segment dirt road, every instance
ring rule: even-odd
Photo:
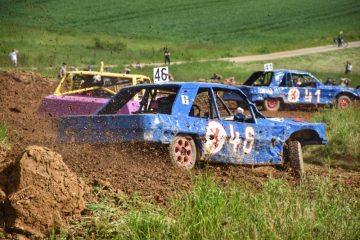
[[[326,46],[317,47],[311,48],[307,48],[295,50],[279,52],[267,54],[246,56],[236,57],[222,58],[218,60],[220,60],[234,62],[239,63],[243,62],[262,61],[277,59],[284,58],[294,57],[299,56],[312,54],[326,52],[340,50],[345,48],[334,46],[336,45],[328,45]],[[347,48],[355,48],[360,47],[360,41],[356,41],[358,42],[350,42]]]
[[[272,53],[268,54],[254,55],[234,57],[223,58],[213,59],[206,59],[194,61],[176,61],[171,63],[171,65],[182,64],[193,62],[197,62],[220,61],[226,61],[238,63],[247,62],[272,60],[276,59],[293,57],[312,54],[333,51],[345,49],[334,45],[326,45],[328,46],[323,46],[310,48],[306,48],[294,50],[279,52]],[[355,48],[360,47],[360,40],[355,42],[350,42],[346,49],[351,48]],[[164,63],[150,63],[148,64],[140,64],[143,66],[160,66]],[[126,65],[128,66],[135,67],[137,64]]]

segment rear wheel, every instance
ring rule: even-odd
[[[337,98],[337,108],[342,109],[346,109],[350,107],[352,103],[352,100],[347,96],[343,95]]]
[[[171,161],[176,167],[188,170],[192,169],[194,166],[196,161],[197,155],[196,145],[193,139],[189,136],[176,136],[172,141],[169,146],[170,156]]]
[[[280,107],[280,100],[278,99],[265,99],[263,105],[265,110],[270,111],[278,111]]]
[[[304,173],[304,165],[302,151],[300,142],[295,140],[290,140],[287,142],[287,146],[285,150],[285,157],[293,172],[298,177],[303,175]]]

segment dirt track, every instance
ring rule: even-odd
[[[294,50],[279,52],[272,53],[268,54],[255,55],[243,56],[223,58],[213,59],[208,59],[193,61],[191,62],[196,62],[221,61],[226,61],[238,63],[247,62],[260,61],[264,61],[276,59],[293,57],[312,54],[333,51],[344,49],[344,48],[333,45],[327,45],[325,46],[316,47],[310,48],[306,48]],[[347,48],[355,48],[360,47],[360,40],[355,42],[350,42]],[[190,61],[175,61],[170,64],[172,65],[190,63]],[[143,66],[160,66],[164,63],[151,63],[149,64],[140,64]],[[136,67],[136,64],[131,64],[135,67]]]
[[[27,146],[32,145],[44,146],[54,150],[62,155],[65,163],[88,183],[100,182],[104,185],[108,185],[116,191],[120,191],[128,193],[139,192],[150,201],[163,203],[165,199],[181,190],[187,190],[191,184],[192,175],[198,175],[207,172],[224,182],[234,179],[260,184],[271,175],[275,177],[284,178],[291,182],[297,182],[289,173],[283,172],[272,167],[263,167],[253,168],[238,166],[213,165],[200,167],[190,173],[177,170],[171,165],[166,148],[159,146],[144,147],[144,145],[133,146],[124,144],[105,146],[97,145],[93,146],[87,145],[61,145],[56,142],[56,120],[40,118],[36,115],[37,108],[42,98],[52,92],[55,86],[55,82],[33,73],[25,72],[14,72],[10,73],[0,72],[0,122],[5,122],[8,128],[11,147],[8,158],[18,158]],[[331,174],[335,180],[341,174],[342,180],[350,184],[360,184],[360,174],[338,170],[333,170]],[[310,175],[329,175],[325,168],[307,164],[307,170]],[[302,117],[309,118],[312,112],[281,112],[276,116],[293,117]],[[266,113],[266,115],[273,115],[273,113]]]

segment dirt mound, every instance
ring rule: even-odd
[[[24,233],[42,237],[47,234],[52,227],[62,225],[68,221],[73,219],[79,217],[84,208],[84,201],[85,185],[64,163],[61,156],[47,148],[32,146],[26,149],[20,160],[16,161],[8,178],[7,193],[4,210],[4,216],[6,227],[16,232]]]

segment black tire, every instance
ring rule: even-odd
[[[286,160],[290,166],[291,169],[295,176],[300,177],[305,173],[304,169],[304,165],[302,151],[301,145],[299,141],[293,140],[289,140],[288,142],[287,140],[287,145],[285,151],[285,156]]]
[[[176,136],[171,142],[169,148],[170,159],[173,165],[179,168],[183,169],[188,170],[192,169],[195,165],[197,158],[197,152],[196,145],[192,137],[188,136]]]
[[[351,107],[352,104],[352,100],[350,99],[351,98],[345,95],[343,95],[338,97],[336,103],[336,107],[339,109],[346,109],[350,107]]]
[[[280,108],[280,100],[278,99],[265,99],[263,105],[264,109],[267,111],[278,111]]]

